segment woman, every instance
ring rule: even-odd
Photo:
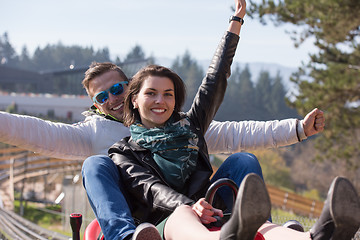
[[[200,87],[190,110],[183,114],[181,110],[185,97],[185,87],[180,77],[169,69],[156,65],[148,66],[137,73],[129,84],[124,106],[125,115],[124,124],[130,126],[131,138],[123,139],[110,148],[109,155],[119,167],[120,174],[126,187],[125,192],[133,216],[137,223],[149,222],[153,224],[158,224],[165,219],[179,206],[190,205],[197,214],[201,223],[209,223],[215,221],[214,215],[222,216],[222,211],[212,207],[201,199],[210,183],[210,178],[212,171],[204,138],[204,134],[220,105],[224,95],[232,61],[239,37],[238,37],[245,13],[245,0],[237,0],[235,14],[226,33],[221,42],[209,70]],[[257,230],[266,220],[270,214],[270,203],[265,186],[260,178],[255,175],[250,175],[241,186],[231,220],[219,231],[212,234],[212,239],[253,239]],[[251,203],[256,204],[243,216],[242,206]],[[140,237],[143,224],[135,233],[134,238]]]
[[[320,219],[311,232],[302,233],[269,223],[263,224],[270,215],[270,202],[265,185],[260,177],[254,174],[248,175],[241,184],[231,219],[222,227],[221,231],[209,232],[202,224],[216,221],[215,216],[223,216],[222,211],[213,207],[202,199],[205,190],[209,183],[209,176],[206,172],[208,160],[201,150],[202,129],[206,129],[206,125],[209,121],[208,116],[215,114],[214,106],[218,106],[219,98],[218,94],[222,94],[222,84],[217,82],[217,78],[207,77],[202,84],[192,107],[186,114],[180,112],[184,97],[185,89],[180,77],[170,70],[160,66],[153,65],[145,68],[135,75],[130,84],[128,93],[125,100],[125,124],[130,125],[131,137],[116,143],[109,151],[111,157],[118,166],[126,187],[125,192],[134,217],[140,223],[147,222],[158,224],[168,216],[176,209],[165,224],[165,239],[232,239],[253,240],[257,230],[267,239],[285,239],[312,240],[335,239],[350,240],[355,233],[359,226],[360,203],[356,192],[350,182],[343,178],[337,178],[330,187],[328,200]],[[151,230],[151,226],[147,224],[146,235],[157,233]],[[140,230],[144,230],[143,225],[139,224]],[[152,235],[151,239],[161,239],[156,238]]]
[[[192,174],[192,180],[195,184],[186,194],[198,199],[203,196],[205,190],[209,184],[208,180],[212,173],[212,169],[208,159],[207,149],[203,135],[207,128],[222,100],[226,87],[226,81],[230,74],[230,67],[239,39],[239,35],[242,22],[242,18],[245,14],[245,0],[236,0],[237,5],[234,17],[229,25],[229,31],[225,33],[214,56],[208,72],[193,108],[189,113],[191,115],[183,114],[178,114],[183,103],[185,94],[183,84],[181,79],[174,75],[174,77],[180,84],[176,88],[176,93],[172,93],[176,98],[174,120],[178,121],[182,119],[178,126],[173,127],[175,130],[180,128],[183,135],[178,144],[182,145],[189,137],[191,141],[192,148],[186,148],[193,151],[185,151],[188,159],[185,174],[192,171],[194,166],[190,164],[197,160],[197,155],[202,156],[197,167],[203,171],[196,171],[196,174]],[[171,206],[159,211],[152,212],[148,205],[152,205],[150,198],[140,203],[136,200],[142,196],[134,196],[127,191],[117,188],[113,188],[114,194],[120,190],[125,194],[128,193],[125,197],[131,211],[132,215],[138,218],[139,222],[149,221],[153,223],[157,223],[161,221],[166,217],[178,206],[185,203],[191,203],[195,201],[183,194],[177,195],[181,199],[174,199],[174,201],[166,201]],[[121,224],[125,221],[123,216],[118,216],[115,218],[101,218],[98,213],[97,217],[104,233],[106,239],[129,239],[135,228],[135,224],[133,220],[126,219],[126,226],[122,228]],[[111,211],[112,207],[106,207],[102,208],[103,205],[110,206],[120,206],[120,200],[112,198],[105,202],[96,201],[96,204],[92,205],[94,212],[101,212]],[[124,140],[110,149],[110,155],[113,155],[113,160],[120,165],[119,161],[121,157],[117,152],[122,152],[122,148],[132,144],[139,146],[135,143]],[[126,166],[120,166],[125,172],[128,167],[141,177],[140,183],[144,183],[143,178],[147,176],[147,169],[132,163],[124,162]],[[147,185],[139,185],[129,179],[124,178],[125,175],[117,174],[122,177],[121,181],[124,188],[134,186],[134,189],[139,189],[138,193],[142,192],[141,187]],[[159,185],[151,183],[151,188],[158,197],[163,195],[162,182],[157,182]],[[170,113],[171,108],[157,109],[151,112],[160,115]],[[183,126],[188,118],[183,118],[183,116],[191,116],[191,121],[195,121],[190,130],[189,125]],[[138,147],[140,150],[136,156],[141,155],[141,153],[150,153],[146,149]],[[176,187],[177,180],[170,180],[175,188],[180,187],[181,183]],[[173,72],[162,69],[173,77]],[[131,82],[133,82],[132,86],[137,85],[134,77]],[[167,92],[166,97],[170,96],[172,92]],[[132,152],[127,151],[130,156],[134,156]],[[87,193],[92,190],[87,187]],[[151,175],[149,180],[155,179]],[[178,170],[175,164],[173,169]],[[157,192],[156,186],[160,186]],[[112,216],[115,214],[103,214]],[[175,193],[175,190],[168,188]],[[202,103],[207,102],[207,106]],[[121,204],[120,208],[124,208]],[[126,227],[126,231],[122,230]]]
[[[179,76],[170,70],[160,66],[153,65],[145,68],[135,75],[130,84],[128,93],[125,99],[125,124],[130,125],[131,137],[116,143],[109,151],[111,157],[118,166],[125,184],[127,196],[132,209],[132,213],[139,223],[148,222],[157,224],[177,209],[166,224],[165,229],[165,239],[196,239],[239,239],[252,240],[259,228],[270,215],[270,201],[264,184],[260,177],[254,174],[248,175],[241,184],[231,219],[222,227],[221,231],[209,232],[202,224],[216,221],[214,215],[223,216],[222,212],[200,199],[209,183],[209,176],[206,172],[209,163],[206,155],[202,155],[200,142],[203,136],[201,130],[207,128],[206,124],[212,120],[207,118],[215,113],[214,106],[218,107],[219,99],[218,94],[223,94],[222,84],[217,82],[217,78],[207,77],[202,84],[192,107],[187,113],[180,113],[181,106],[184,100],[185,90],[183,83]],[[336,178],[330,189],[328,202],[325,206],[322,216],[311,233],[303,233],[284,228],[268,223],[260,228],[260,232],[268,239],[331,239],[333,234],[343,240],[350,239],[359,227],[359,219],[358,215],[360,207],[359,200],[355,190],[347,180],[342,178]],[[182,233],[189,236],[180,238]],[[180,228],[185,225],[185,229]],[[352,220],[347,219],[351,216]]]
[[[236,0],[236,10],[228,29],[220,43],[207,73],[200,87],[190,110],[186,113],[180,113],[185,97],[185,86],[180,77],[169,69],[159,66],[153,65],[140,70],[132,79],[129,85],[124,105],[124,124],[130,126],[131,132],[131,139],[126,138],[112,146],[109,151],[109,155],[119,167],[120,174],[128,192],[127,201],[130,206],[133,217],[140,222],[150,222],[156,224],[163,220],[180,205],[187,204],[192,204],[203,196],[210,183],[209,179],[212,174],[212,169],[207,151],[204,135],[223,99],[227,83],[227,79],[230,75],[230,68],[239,39],[240,30],[245,12],[245,0]],[[177,151],[167,151],[175,148]],[[142,160],[149,161],[145,164]]]
[[[214,215],[222,216],[222,211],[212,207],[201,199],[210,183],[210,178],[212,171],[204,138],[204,134],[221,103],[226,89],[226,81],[230,74],[230,68],[239,37],[238,37],[245,13],[245,0],[237,0],[235,14],[226,33],[221,42],[209,70],[200,87],[190,110],[183,114],[181,110],[185,97],[185,87],[180,77],[169,69],[155,65],[149,66],[139,71],[133,78],[129,85],[124,107],[125,114],[124,124],[130,126],[131,132],[131,138],[125,138],[111,147],[108,154],[119,167],[120,174],[126,187],[125,192],[127,201],[130,206],[132,215],[137,223],[149,222],[153,224],[158,224],[165,219],[179,206],[190,205],[196,211],[201,223],[209,223],[215,221]],[[213,233],[215,239],[253,239],[257,230],[266,220],[270,214],[270,204],[265,185],[255,176],[244,182],[245,187],[240,187],[239,196],[233,212],[232,220],[224,226],[222,231]],[[259,211],[249,212],[250,216],[256,216],[254,221],[250,221],[251,229],[247,226],[242,226],[243,222],[238,216],[242,215],[240,206],[249,202],[261,207]],[[248,189],[259,189],[260,193],[255,197],[257,191],[249,193]],[[136,231],[134,237],[140,236],[142,231]],[[257,199],[256,203],[250,199]]]

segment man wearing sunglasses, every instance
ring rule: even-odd
[[[33,117],[0,112],[0,141],[48,156],[63,159],[86,160],[83,165],[83,182],[85,187],[94,186],[94,196],[89,196],[90,200],[99,194],[100,186],[104,186],[117,192],[122,188],[119,175],[116,167],[107,155],[107,151],[112,144],[125,137],[130,135],[129,129],[122,124],[123,105],[128,79],[119,67],[111,63],[93,63],[86,72],[83,85],[94,104],[89,111],[84,113],[86,120],[75,124],[55,123]],[[303,140],[323,130],[325,121],[322,111],[315,109],[302,120],[291,119],[261,122],[257,121],[223,122],[213,121],[209,127],[205,136],[208,147],[209,153],[235,153],[230,156],[223,165],[227,164],[229,169],[238,169],[240,177],[252,172],[262,176],[262,172],[257,159],[254,155],[240,151],[245,150],[252,150],[258,148],[269,148],[290,145]],[[131,218],[131,214],[126,207],[127,203],[124,197],[120,195],[123,200],[121,206],[122,213],[119,213],[123,219]],[[107,182],[109,175],[113,180]],[[124,236],[129,233],[124,232]]]
[[[82,83],[88,94],[93,101],[95,109],[97,113],[102,114],[110,119],[122,121],[123,109],[123,101],[128,82],[128,79],[120,68],[110,63],[93,63],[90,67],[85,73],[85,77]]]

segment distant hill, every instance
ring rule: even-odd
[[[263,63],[259,62],[251,63],[247,63],[239,62],[235,61],[232,66],[236,66],[238,63],[241,69],[245,68],[246,64],[249,66],[250,71],[252,75],[252,79],[255,83],[256,82],[261,71],[265,71],[269,72],[270,76],[275,77],[277,73],[278,71],[282,77],[284,86],[287,90],[288,91],[293,89],[293,85],[290,81],[290,77],[292,73],[297,71],[297,68],[293,67],[281,66],[283,65],[272,63]],[[156,58],[156,63],[167,67],[171,67],[174,61],[174,59],[166,58]],[[210,62],[210,60],[198,60],[199,65],[203,66],[204,72],[206,71]]]

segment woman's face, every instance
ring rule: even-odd
[[[149,76],[143,83],[140,90],[138,94],[134,97],[133,102],[134,107],[138,109],[142,123],[146,128],[150,128],[163,126],[173,113],[175,105],[175,94],[174,85],[172,81],[167,77]]]

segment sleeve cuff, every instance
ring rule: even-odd
[[[297,120],[296,127],[296,132],[299,143],[300,142],[306,139],[307,139],[307,137],[304,131],[303,124],[303,120]]]

